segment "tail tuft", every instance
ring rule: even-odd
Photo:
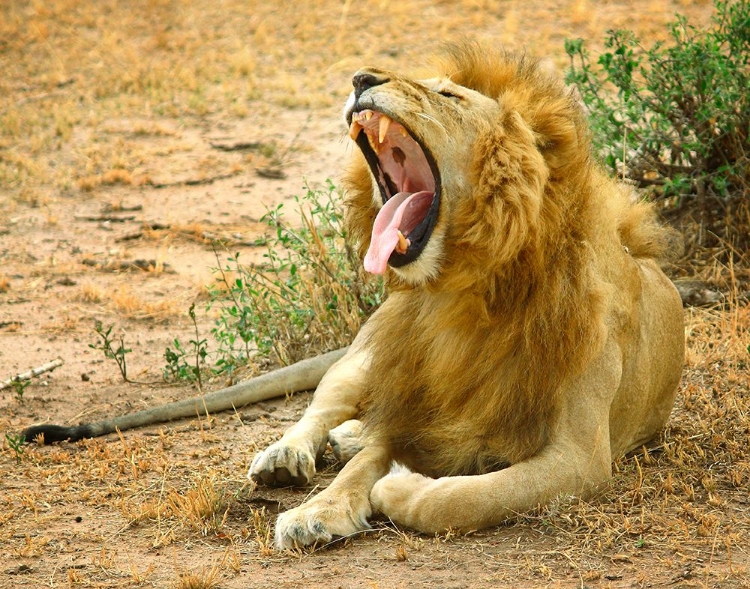
[[[41,425],[27,428],[22,433],[25,443],[32,443],[38,440],[41,435],[44,445],[65,441],[75,441],[86,438],[95,437],[92,428],[88,425],[73,426],[69,427],[54,425]]]

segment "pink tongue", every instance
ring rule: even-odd
[[[379,212],[374,223],[370,246],[366,254],[364,261],[365,270],[374,274],[383,274],[386,270],[389,257],[396,247],[399,241],[398,232],[405,214],[411,202],[432,193],[423,191],[415,193],[402,192],[395,195],[386,202]],[[406,234],[414,227],[412,226],[402,232]],[[419,202],[414,204],[418,206]]]

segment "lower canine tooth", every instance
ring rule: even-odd
[[[369,143],[375,154],[379,154],[379,145],[371,133],[367,132],[369,133],[366,133],[368,140]]]
[[[405,237],[399,229],[398,234],[398,242],[396,248],[397,253],[404,254],[407,250],[410,243]]]

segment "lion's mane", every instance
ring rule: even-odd
[[[396,459],[434,476],[483,473],[533,456],[547,441],[558,410],[559,391],[564,380],[574,378],[601,348],[607,333],[605,301],[614,294],[607,279],[607,248],[627,248],[632,257],[661,257],[669,246],[668,234],[656,224],[651,207],[634,199],[627,189],[606,178],[591,161],[589,133],[582,109],[570,90],[535,60],[473,44],[451,46],[442,63],[442,72],[455,82],[499,101],[501,114],[474,144],[474,161],[466,164],[473,188],[470,194],[454,195],[441,212],[448,228],[439,278],[421,286],[408,285],[392,273],[387,277],[390,294],[400,302],[373,318],[369,398],[364,415],[368,432],[388,443]],[[363,158],[358,157],[345,179],[348,228],[364,252],[368,246],[374,217],[372,179]],[[432,151],[440,150],[439,141],[428,145]]]

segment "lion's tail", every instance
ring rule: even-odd
[[[47,424],[29,427],[20,434],[26,443],[36,441],[46,444],[68,440],[75,441],[152,424],[164,422],[180,418],[193,417],[230,409],[296,392],[314,389],[330,367],[344,355],[348,348],[344,348],[301,361],[226,388],[199,396],[174,402],[114,418],[77,426],[62,426]]]

